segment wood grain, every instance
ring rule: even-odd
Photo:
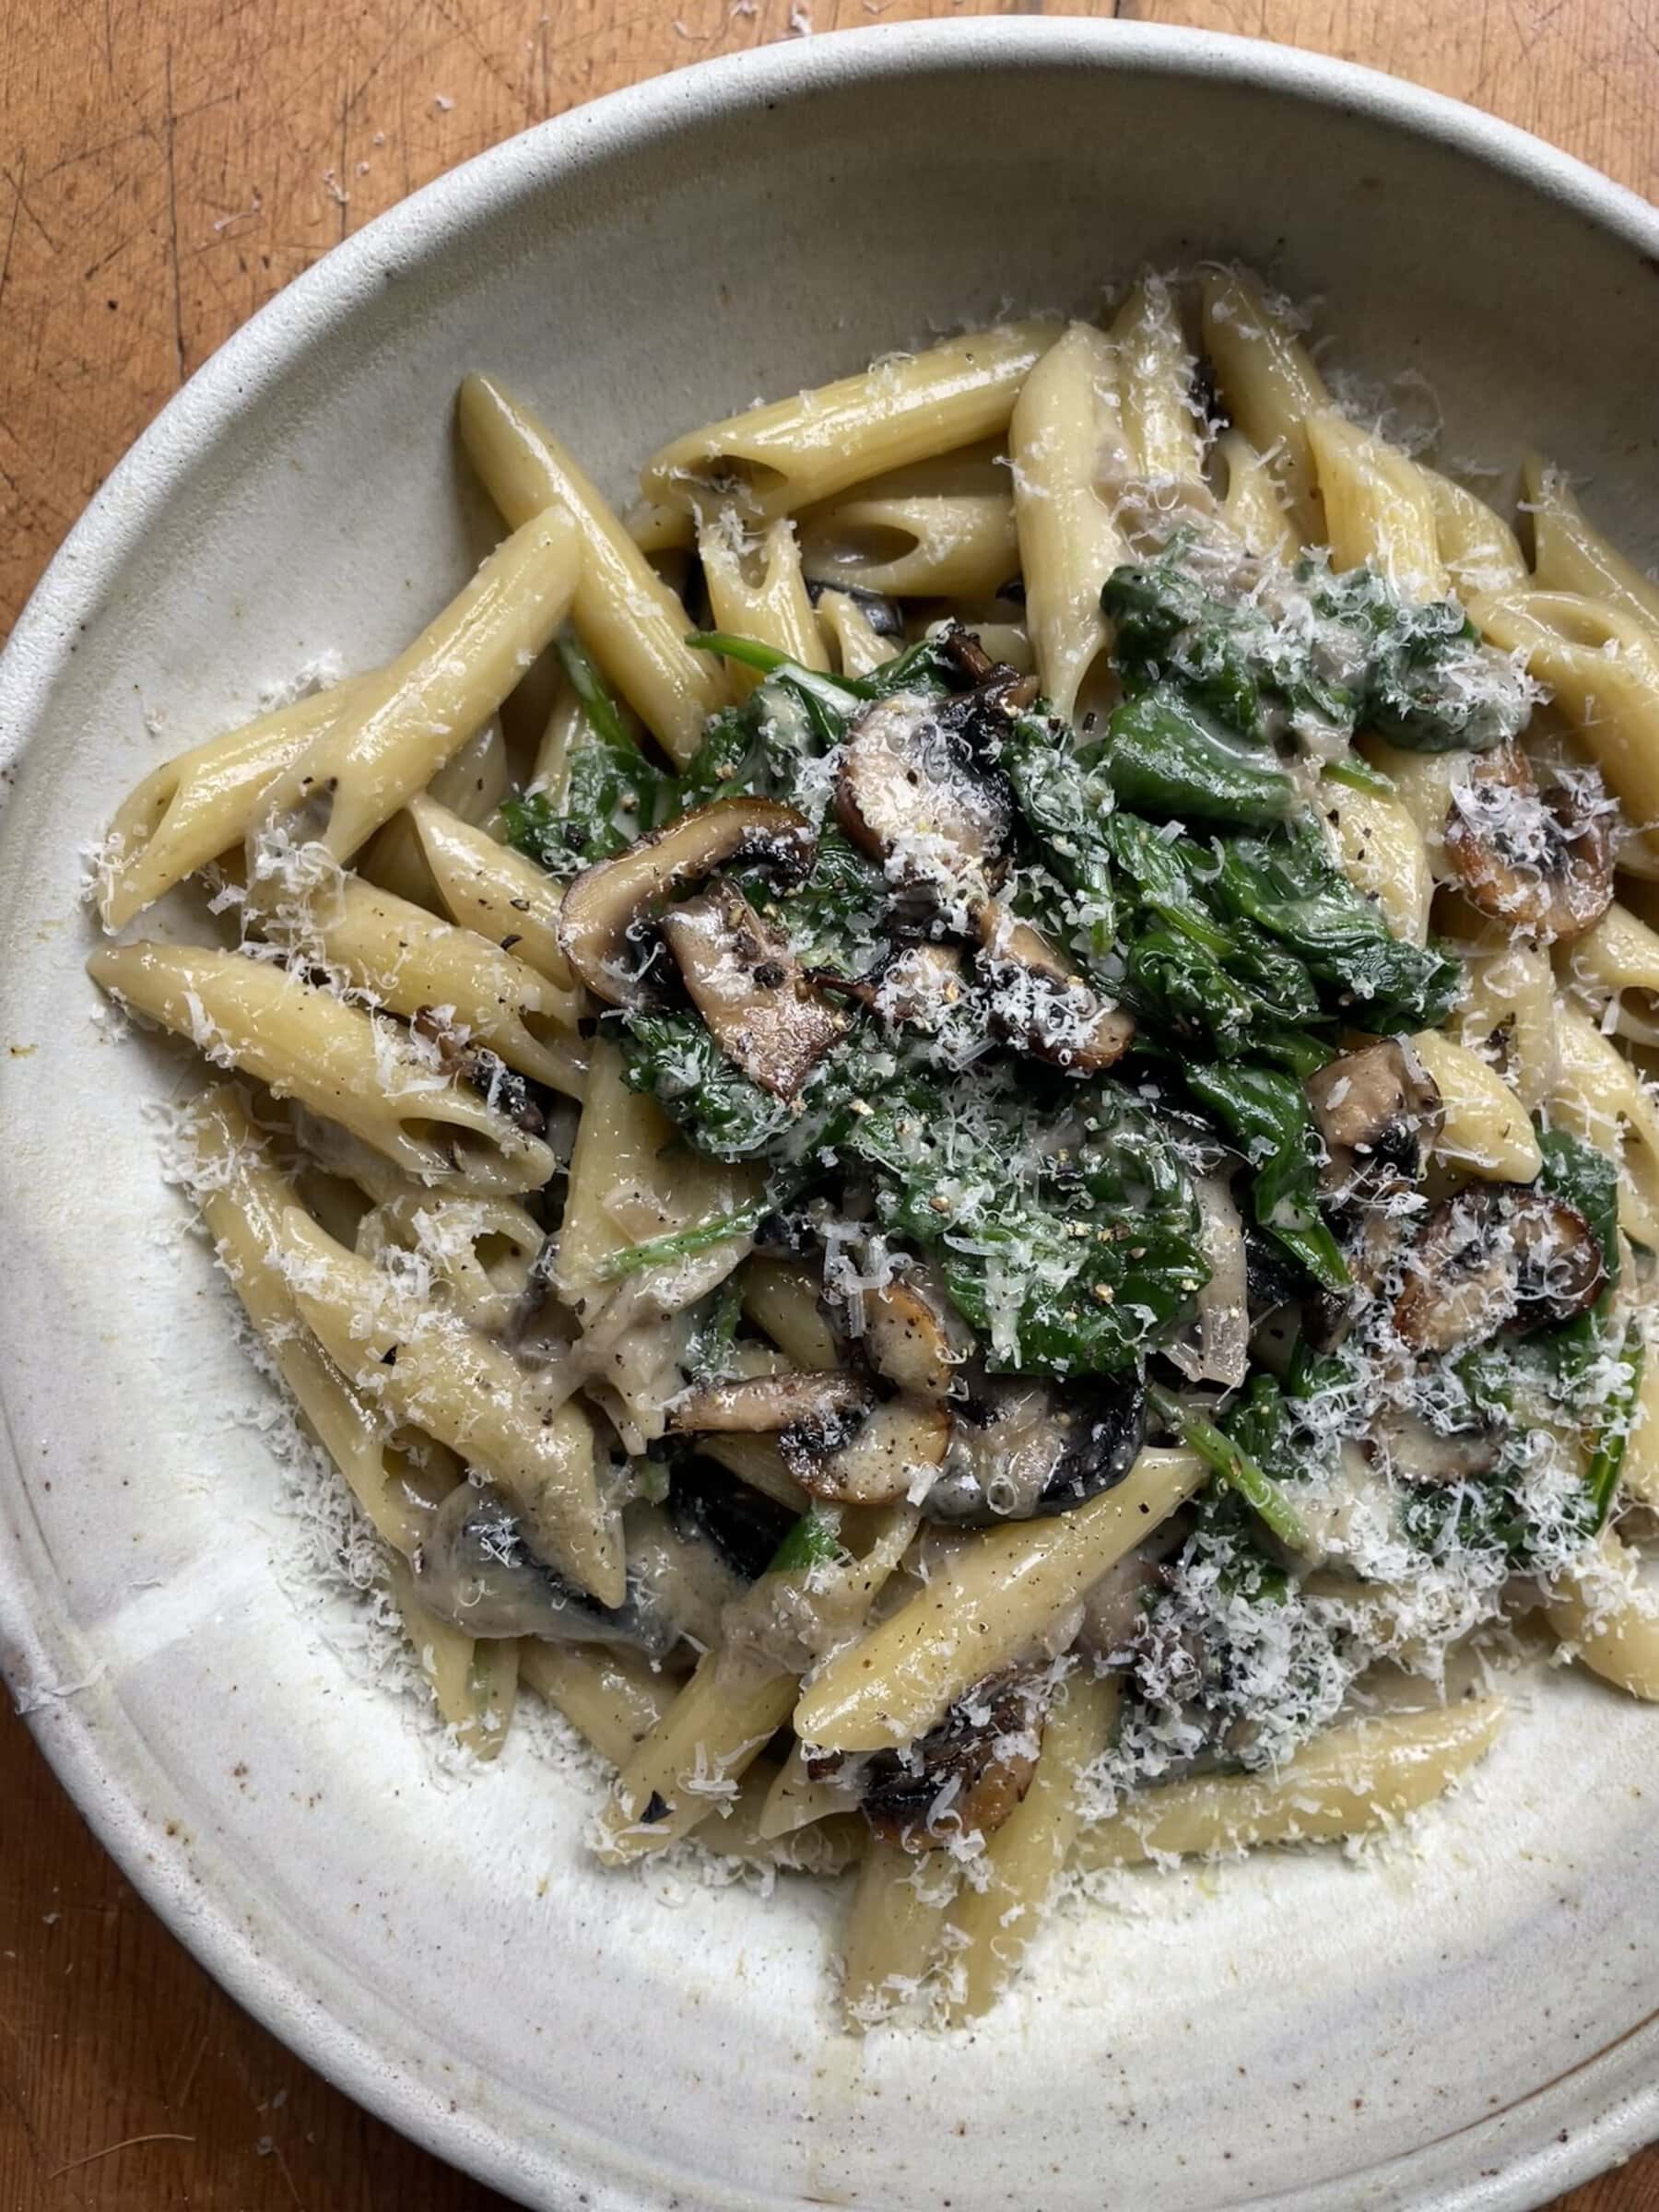
[[[116,459],[183,379],[257,307],[347,233],[439,172],[524,126],[649,75],[778,38],[926,18],[1042,12],[1041,0],[0,0],[0,474],[8,527],[0,540],[0,623],[8,626],[65,531]],[[312,2076],[224,1998],[125,1887],[50,1776],[20,1722],[0,1710],[0,2212],[486,2212],[503,2202],[419,2153]],[[1121,0],[1065,12],[1182,23],[1282,40],[1394,70],[1530,127],[1641,191],[1659,183],[1659,28],[1652,0]],[[1563,2212],[1659,2212],[1659,2151],[1563,2200]]]

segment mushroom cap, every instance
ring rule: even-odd
[[[1434,1208],[1411,1249],[1394,1312],[1395,1331],[1414,1351],[1445,1353],[1485,1340],[1501,1329],[1522,1332],[1563,1322],[1589,1309],[1606,1284],[1606,1268],[1596,1235],[1580,1209],[1531,1185],[1482,1183],[1452,1194]]]
[[[1542,942],[1571,941],[1593,927],[1612,902],[1614,864],[1613,836],[1617,818],[1594,771],[1582,771],[1540,794],[1525,754],[1512,741],[1471,759],[1467,782],[1454,792],[1444,829],[1444,849],[1465,895],[1478,911]]]
[[[575,975],[597,996],[614,1006],[641,1005],[651,995],[643,975],[650,955],[641,960],[639,931],[673,892],[707,877],[721,866],[739,861],[761,864],[796,881],[810,869],[818,843],[807,818],[793,807],[765,798],[730,797],[693,809],[611,858],[595,864],[576,876],[564,893],[559,922],[559,945]]]
[[[767,927],[735,884],[724,881],[670,909],[664,916],[661,932],[678,966],[691,999],[721,1050],[750,1080],[777,1098],[794,1099],[815,1067],[845,1031],[845,1018],[809,988],[786,941]]]

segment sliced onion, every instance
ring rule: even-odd
[[[1249,1324],[1243,1225],[1226,1178],[1215,1175],[1194,1181],[1201,1218],[1200,1245],[1210,1277],[1199,1295],[1191,1340],[1169,1346],[1166,1355],[1190,1381],[1211,1381],[1232,1388],[1244,1381],[1249,1360]]]

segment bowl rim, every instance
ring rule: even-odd
[[[396,263],[406,267],[590,164],[673,138],[687,121],[717,121],[761,97],[786,102],[862,79],[888,81],[963,67],[1071,67],[1227,80],[1369,119],[1420,141],[1465,155],[1614,235],[1659,269],[1659,211],[1637,194],[1523,129],[1401,78],[1302,49],[1213,31],[1109,19],[1013,16],[885,25],[785,41],[677,67],[549,119],[482,151],[376,217],[283,288],[202,364],[137,439],[91,499],[33,591],[0,658],[0,768],[17,760],[48,711],[85,609],[119,571],[202,448],[348,319]],[[73,1680],[75,1633],[54,1615],[50,1583],[31,1576],[22,1531],[0,1523],[0,1667],[42,1754],[123,1875],[212,1977],[265,2028],[365,2109],[481,2181],[525,2202],[561,2202],[585,2185],[606,2185],[606,2205],[653,2212],[669,2197],[694,2202],[660,2165],[647,2169],[620,2144],[543,2139],[534,2149],[453,2106],[372,2043],[366,2030],[333,2018],[303,1988],[297,1959],[269,1959],[240,1924],[233,1895],[205,1896],[182,1850],[162,1847],[102,1743],[95,1683]],[[1441,2212],[1523,2212],[1627,2157],[1659,2132],[1659,2011],[1583,2062],[1501,2111],[1455,2131],[1469,2146],[1465,2175],[1426,2200]],[[1367,2170],[1277,2198],[1281,2212],[1340,2212],[1367,2183],[1403,2187],[1447,2136],[1406,2148]],[[781,2201],[698,2181],[699,2205],[733,2212],[773,2212]],[[1529,2105],[1528,2126],[1512,2155],[1504,2121]],[[1609,2078],[1617,2053],[1620,2074],[1645,2061],[1648,2079],[1629,2087]],[[1586,2122],[1582,2077],[1603,2077]],[[20,1468],[8,1442],[5,1454],[22,1498]],[[120,1725],[120,1707],[105,1694],[108,1719]]]

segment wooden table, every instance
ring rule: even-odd
[[[927,17],[1042,12],[1039,0],[0,0],[0,474],[10,496],[0,551],[0,618],[7,627],[65,532],[111,465],[183,379],[286,281],[357,227],[435,174],[526,125],[636,79],[765,41]],[[482,2212],[501,2203],[365,2116],[244,2018],[163,1931],[88,1835],[4,1700],[0,1700],[0,2212]],[[1400,72],[1536,130],[1638,190],[1659,185],[1659,40],[1648,0],[1096,0],[1064,12],[1184,23],[1292,41]],[[1659,2212],[1659,2148],[1562,2202],[1574,2212]]]

